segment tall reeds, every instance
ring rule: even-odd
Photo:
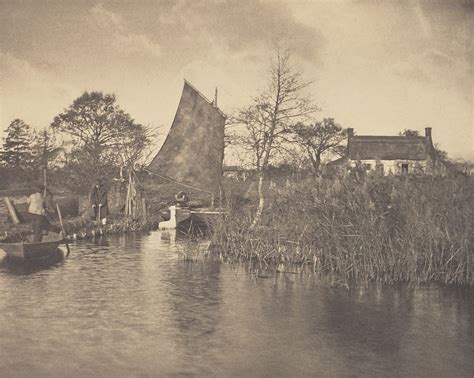
[[[335,274],[344,280],[418,283],[431,282],[467,285],[473,285],[473,266],[472,235],[474,187],[472,179],[464,177],[455,179],[438,177],[369,177],[347,176],[334,179],[313,178],[291,183],[271,193],[271,205],[264,214],[261,228],[250,230],[248,211],[233,205],[231,200],[228,206],[229,216],[214,226],[213,243],[225,258],[237,260],[255,261],[272,266],[283,264],[299,267],[308,266],[315,272]]]

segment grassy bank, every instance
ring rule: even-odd
[[[81,216],[73,218],[68,218],[63,220],[65,235],[67,239],[87,239],[102,235],[118,234],[134,232],[140,232],[144,233],[158,229],[158,224],[161,218],[158,214],[151,214],[146,220],[140,219],[134,219],[129,216],[110,216],[106,225],[100,225],[96,222],[92,221],[89,217]],[[14,224],[10,221],[0,223],[0,238],[7,235],[22,238],[33,234],[33,229],[31,224],[26,223]],[[55,214],[49,214],[48,219],[59,231],[61,227],[59,220]]]
[[[473,268],[472,233],[474,189],[472,179],[466,178],[451,179],[435,177],[347,177],[335,179],[311,179],[279,185],[269,192],[269,206],[264,214],[262,226],[253,230],[249,229],[249,213],[233,200],[228,202],[229,217],[215,225],[213,242],[225,259],[256,261],[269,266],[284,266],[291,270],[307,267],[315,272],[335,274],[343,280],[417,283],[432,282],[468,285],[473,285]]]
[[[157,229],[159,220],[159,217],[150,217],[146,220],[137,220],[125,216],[119,218],[111,217],[106,225],[99,225],[95,222],[81,218],[71,219],[64,222],[64,226],[67,239],[85,239],[94,237],[102,234],[106,235],[127,233],[134,232],[148,232]],[[53,222],[58,226],[59,226],[59,222]]]

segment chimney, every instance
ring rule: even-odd
[[[425,130],[425,137],[430,138],[431,138],[432,128],[430,127],[426,127]]]
[[[345,157],[346,157],[350,156],[351,144],[351,140],[354,135],[354,129],[352,128],[348,128],[347,131],[347,136],[348,136],[346,149],[345,152]]]

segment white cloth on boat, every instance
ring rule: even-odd
[[[45,213],[45,201],[44,196],[40,193],[37,192],[30,195],[27,202],[28,202],[29,207],[28,208],[28,212],[34,214],[40,215],[44,215]]]

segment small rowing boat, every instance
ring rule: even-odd
[[[7,255],[10,258],[21,260],[29,260],[48,257],[57,253],[59,245],[65,244],[65,240],[58,234],[51,232],[44,236],[42,242],[32,242],[27,239],[22,240],[17,237],[8,237],[0,241],[0,250],[3,250]]]

